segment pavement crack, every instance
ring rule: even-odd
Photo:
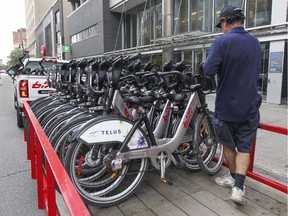
[[[4,176],[1,176],[0,179],[1,179],[12,176],[16,175],[20,173],[28,172],[29,171],[30,173],[31,169],[25,169],[27,170],[22,170],[12,173],[10,173]]]

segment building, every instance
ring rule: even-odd
[[[22,29],[17,29],[17,31],[14,31],[12,32],[13,36],[13,48],[16,49],[14,48],[19,48],[19,45],[23,45],[25,48],[26,44],[26,28],[20,28]]]
[[[70,59],[70,53],[62,50],[67,40],[69,44],[65,46],[70,47],[70,38],[68,38],[68,34],[64,34],[67,30],[67,19],[63,19],[66,17],[72,12],[71,4],[64,0],[56,0],[48,9],[36,27],[34,32],[36,39],[35,38],[36,56],[39,57],[47,56],[62,59]]]
[[[25,0],[25,6],[26,26],[26,33],[27,41],[26,50],[29,51],[29,55],[32,56],[36,57],[36,42],[35,31],[36,27],[47,11],[53,3],[56,0],[47,0],[43,1],[35,0]]]
[[[114,13],[110,11],[109,1],[105,0],[84,0],[80,1],[68,0],[71,4],[74,11],[67,18],[68,29],[68,33],[70,40],[72,53],[71,54],[73,58],[80,58],[98,55],[103,55],[103,53],[121,49],[121,27],[120,23],[121,19],[121,13]]]
[[[241,7],[246,16],[245,27],[247,31],[255,35],[261,43],[262,53],[261,74],[259,80],[259,92],[263,97],[264,101],[271,103],[280,104],[282,98],[287,98],[287,35],[288,7],[287,0],[161,0],[82,0],[69,0],[74,10],[68,17],[68,32],[70,39],[72,51],[72,58],[80,58],[93,56],[103,57],[120,54],[131,54],[139,52],[145,55],[143,61],[151,61],[155,64],[161,65],[170,60],[176,61],[184,60],[187,64],[191,64],[195,71],[200,62],[206,59],[212,40],[221,34],[219,30],[214,27],[220,14],[221,9],[226,5]]]

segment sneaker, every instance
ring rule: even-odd
[[[216,177],[214,180],[216,184],[224,187],[228,187],[233,188],[235,183],[235,179],[231,176],[230,171],[229,173],[221,177]]]
[[[230,197],[230,201],[231,200],[237,204],[244,205],[246,200],[245,201],[244,195],[245,197],[245,186],[243,190],[243,192],[240,188],[236,187],[233,187],[232,190]]]

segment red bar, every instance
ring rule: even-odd
[[[265,184],[274,188],[283,192],[287,194],[288,193],[288,189],[287,186],[280,183],[267,178],[261,175],[257,174],[253,172],[247,171],[247,176],[248,176],[256,180]]]
[[[57,212],[56,203],[55,189],[55,185],[53,173],[51,169],[50,164],[49,164],[46,159],[46,168],[47,186],[47,192],[48,210],[48,216],[54,216],[58,214]]]
[[[30,146],[31,166],[31,177],[32,179],[36,179],[36,161],[35,146],[35,137],[34,130],[35,129],[31,128],[31,133],[29,134],[33,134],[32,137],[30,135],[30,143],[29,147]]]
[[[278,127],[280,126],[274,126],[262,123],[260,123],[259,126],[259,128],[265,130],[281,134],[286,135],[288,135],[288,128]]]
[[[36,145],[37,163],[37,182],[38,200],[38,208],[41,209],[45,209],[44,189],[43,180],[42,160],[42,151],[41,146],[38,139],[36,137]]]

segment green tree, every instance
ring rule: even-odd
[[[8,68],[19,63],[20,63],[19,60],[19,58],[23,55],[23,51],[21,49],[17,48],[15,48],[15,49],[11,51],[10,55],[6,58],[8,58],[8,60],[6,64],[6,68]]]

